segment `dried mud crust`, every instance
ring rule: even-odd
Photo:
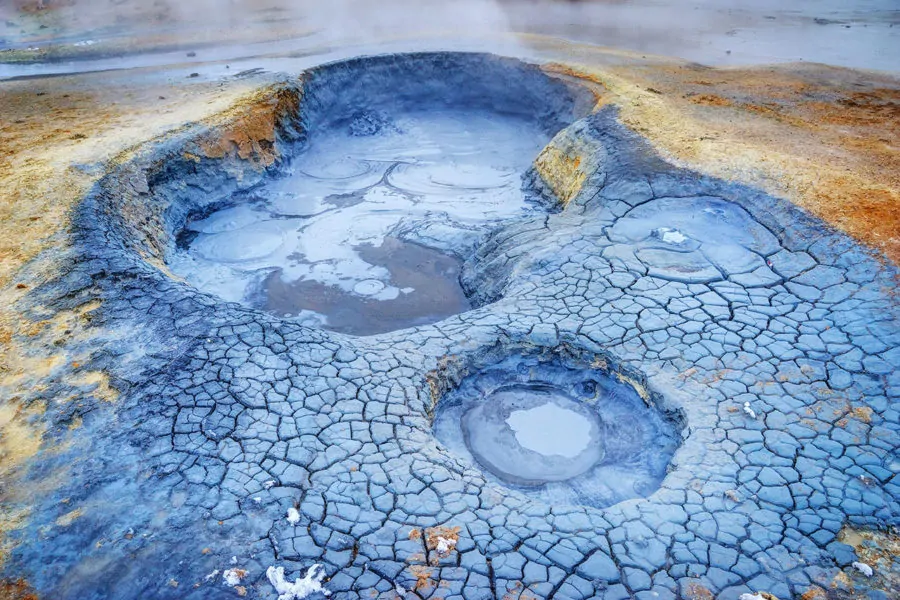
[[[69,216],[72,209],[104,172],[95,163],[106,160],[127,162],[133,141],[182,126],[185,120],[199,120],[226,108],[248,93],[251,84],[242,81],[219,85],[194,84],[177,89],[152,83],[130,81],[112,90],[105,87],[103,76],[2,83],[3,113],[0,117],[0,181],[4,193],[0,195],[0,414],[0,534],[27,523],[34,499],[51,493],[67,476],[68,466],[42,470],[41,477],[25,481],[22,476],[30,467],[70,446],[82,423],[81,413],[116,402],[116,384],[92,355],[104,339],[95,310],[100,306],[99,290],[85,289],[85,293],[44,304],[40,291],[43,284],[67,273],[72,260]],[[27,584],[14,576],[5,590],[25,590]],[[0,541],[0,563],[6,559],[10,540]],[[55,416],[52,424],[46,420],[48,406]],[[256,107],[258,92],[249,98]]]
[[[317,562],[326,566],[333,597],[574,598],[672,598],[703,590],[721,599],[762,590],[784,599],[829,587],[836,576],[847,577],[859,590],[874,586],[849,565],[866,557],[848,551],[838,537],[844,525],[875,528],[898,524],[897,468],[900,313],[893,291],[898,271],[790,204],[752,188],[711,178],[665,163],[608,108],[568,127],[551,143],[566,160],[558,176],[532,179],[546,193],[566,189],[569,201],[557,213],[508,223],[492,234],[465,266],[464,281],[482,307],[429,326],[368,338],[353,338],[303,327],[200,294],[145,260],[153,249],[121,234],[139,231],[140,220],[124,225],[109,201],[126,193],[141,197],[147,165],[200,156],[190,134],[147,149],[91,193],[78,210],[76,256],[66,277],[33,292],[50,308],[97,295],[103,300],[93,322],[107,331],[129,332],[94,348],[93,364],[112,374],[121,393],[115,404],[84,406],[48,419],[83,418],[75,448],[41,460],[42,473],[68,464],[67,478],[37,504],[5,568],[7,574],[24,578],[44,597],[73,598],[102,592],[106,598],[209,598],[232,592],[213,571],[231,568],[247,571],[234,593],[275,598],[264,572],[270,564],[285,566],[293,579]],[[433,393],[445,384],[426,379],[440,365],[522,345],[548,352],[565,345],[603,356],[644,377],[647,388],[684,412],[688,434],[658,492],[604,509],[541,503],[494,484],[447,452],[430,434]],[[265,169],[234,150],[221,157],[202,157],[224,178],[208,182],[210,194],[258,181]],[[300,133],[289,121],[276,125],[274,151]],[[690,272],[681,271],[668,259],[671,252],[690,255]],[[704,213],[716,226],[689,224],[683,210]]]

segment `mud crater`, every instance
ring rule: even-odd
[[[524,174],[553,135],[584,114],[588,107],[586,91],[554,79],[536,67],[515,60],[476,54],[417,54],[359,59],[322,66],[304,74],[298,87],[287,89],[287,106],[296,106],[280,118],[272,149],[260,147],[278,158],[259,175],[245,173],[242,164],[210,169],[202,160],[185,174],[180,158],[156,173],[148,190],[163,210],[163,225],[152,244],[169,271],[202,292],[308,325],[356,335],[368,335],[432,323],[472,308],[459,280],[461,266],[485,236],[501,224],[547,210]]]
[[[653,397],[636,379],[619,374],[603,359],[590,359],[567,352],[525,352],[500,357],[482,366],[469,369],[457,384],[443,393],[436,406],[433,429],[435,437],[458,459],[481,470],[490,481],[518,490],[551,504],[577,504],[603,508],[632,498],[647,497],[658,489],[681,442],[685,419],[679,409],[664,405],[663,399]]]

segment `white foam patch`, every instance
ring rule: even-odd
[[[213,234],[237,230],[267,218],[267,213],[249,205],[240,205],[218,211],[201,220],[195,221],[188,226],[190,230],[202,233]]]
[[[663,242],[673,244],[680,244],[686,241],[689,238],[679,231],[675,229],[663,227],[656,230],[662,240]]]
[[[271,566],[267,569],[266,574],[269,581],[273,586],[278,594],[278,600],[302,600],[313,594],[319,593],[326,596],[330,596],[330,591],[323,587],[322,582],[326,574],[324,567],[320,564],[316,564],[311,567],[303,578],[298,578],[292,583],[286,580],[284,576],[284,568]]]
[[[373,296],[384,290],[385,286],[382,282],[374,279],[370,279],[359,282],[353,288],[354,293],[363,296]]]
[[[237,262],[256,261],[273,255],[284,244],[285,236],[278,224],[271,221],[267,221],[247,226],[236,230],[198,237],[191,248],[201,257],[212,262],[232,263]]]

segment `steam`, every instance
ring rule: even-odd
[[[351,42],[355,39],[366,41],[382,40],[400,36],[466,35],[471,36],[486,35],[510,32],[509,20],[499,4],[492,0],[392,0],[384,2],[369,0],[336,0],[325,10],[312,11],[312,21],[334,42]]]
[[[347,49],[385,42],[405,49],[444,48],[446,40],[479,46],[509,48],[517,56],[524,43],[505,33],[534,33],[644,53],[679,57],[707,64],[752,64],[806,60],[851,67],[897,71],[897,62],[886,49],[897,46],[896,0],[867,0],[865,9],[843,0],[807,0],[791,3],[780,0],[511,0],[40,0],[45,8],[38,10],[39,0],[0,0],[0,49],[82,42],[86,45],[114,38],[145,51],[155,47],[207,45],[234,49],[254,42],[278,43],[303,38],[297,45],[279,50],[304,51],[314,54],[324,46]]]
[[[405,36],[465,35],[472,36],[509,33],[510,29],[507,17],[497,0],[41,0],[14,0],[10,3],[0,1],[0,17],[9,20],[26,13],[36,15],[53,36],[79,35],[139,37],[149,35],[171,38],[186,45],[214,39],[221,42],[223,32],[241,40],[249,30],[255,30],[254,39],[269,39],[316,32],[328,43],[362,43]]]

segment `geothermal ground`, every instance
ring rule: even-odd
[[[292,56],[276,52],[236,68],[227,60],[93,72],[104,53],[65,63],[32,61],[0,85],[0,295],[0,599],[346,598],[872,599],[900,598],[900,305],[897,300],[900,206],[900,82],[893,75],[817,65],[722,68],[532,36],[513,43],[443,43],[454,51],[404,52],[400,43]]]

